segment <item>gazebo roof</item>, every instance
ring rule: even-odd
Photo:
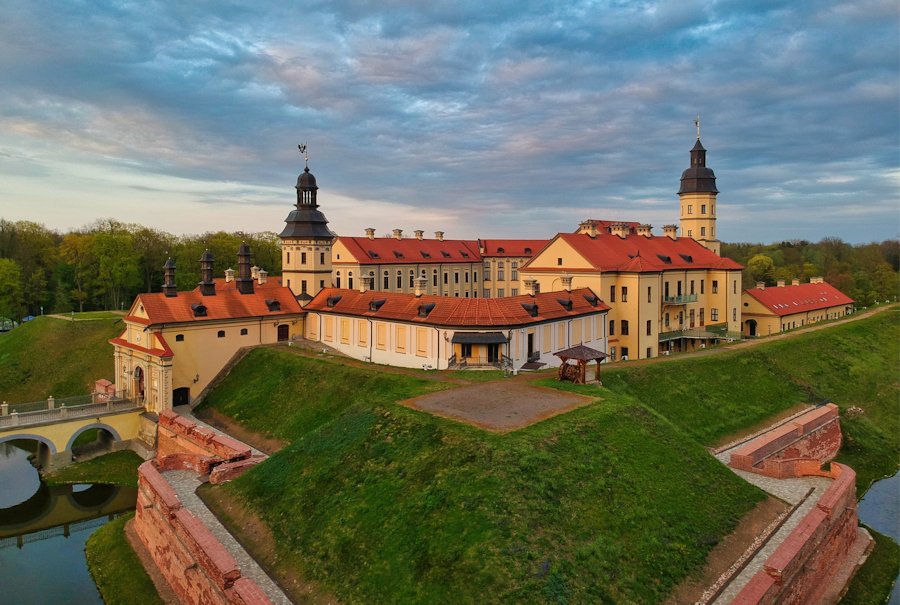
[[[554,353],[554,355],[564,360],[572,359],[584,361],[596,360],[600,360],[607,357],[607,353],[582,345],[579,345]]]

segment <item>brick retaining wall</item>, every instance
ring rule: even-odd
[[[138,537],[148,550],[154,562],[182,603],[194,605],[222,604],[233,605],[265,605],[271,603],[257,583],[242,576],[235,560],[199,519],[183,506],[175,492],[158,469],[156,461],[147,461],[138,468],[139,485],[134,527]]]
[[[826,592],[833,593],[832,580],[838,575],[836,571],[844,565],[858,538],[865,539],[858,527],[857,504],[855,493],[856,471],[842,464],[832,463],[830,473],[816,468],[816,474],[829,476],[835,479],[815,506],[801,521],[768,559],[761,570],[751,579],[733,601],[733,605],[802,605],[822,602]]]

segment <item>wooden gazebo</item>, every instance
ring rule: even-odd
[[[576,384],[586,384],[586,366],[591,361],[596,361],[597,365],[593,382],[600,383],[600,362],[607,357],[606,353],[583,345],[579,345],[554,353],[554,355],[560,358],[562,362],[559,367],[558,380],[568,380]],[[577,362],[576,364],[569,364],[570,360]]]

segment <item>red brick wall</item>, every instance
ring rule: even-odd
[[[249,448],[243,444],[226,436],[219,435],[208,429],[200,426],[170,410],[159,413],[159,440],[157,452],[159,458],[173,453],[188,454],[220,459],[224,461],[231,461],[250,457],[251,452]]]
[[[182,603],[193,605],[262,605],[271,603],[257,584],[250,579],[242,577],[237,564],[225,548],[196,516],[183,507],[175,492],[156,467],[155,461],[148,461],[139,467],[139,490],[134,527],[139,538],[146,547],[155,563]]]
[[[835,479],[815,506],[768,559],[761,570],[748,583],[732,603],[742,605],[802,605],[818,602],[836,571],[843,563],[858,535],[858,523],[855,493],[855,472],[849,467],[833,462],[829,475]],[[816,467],[818,474],[825,474]]]
[[[730,465],[735,468],[778,478],[783,478],[814,474],[807,463],[813,461],[818,466],[834,458],[839,450],[842,443],[838,407],[832,403],[812,410],[742,446],[733,451],[730,458]]]

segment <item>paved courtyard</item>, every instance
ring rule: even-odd
[[[506,379],[436,392],[403,402],[408,407],[493,431],[506,432],[520,429],[545,419],[591,403],[595,398],[548,388],[533,386],[520,379]]]

